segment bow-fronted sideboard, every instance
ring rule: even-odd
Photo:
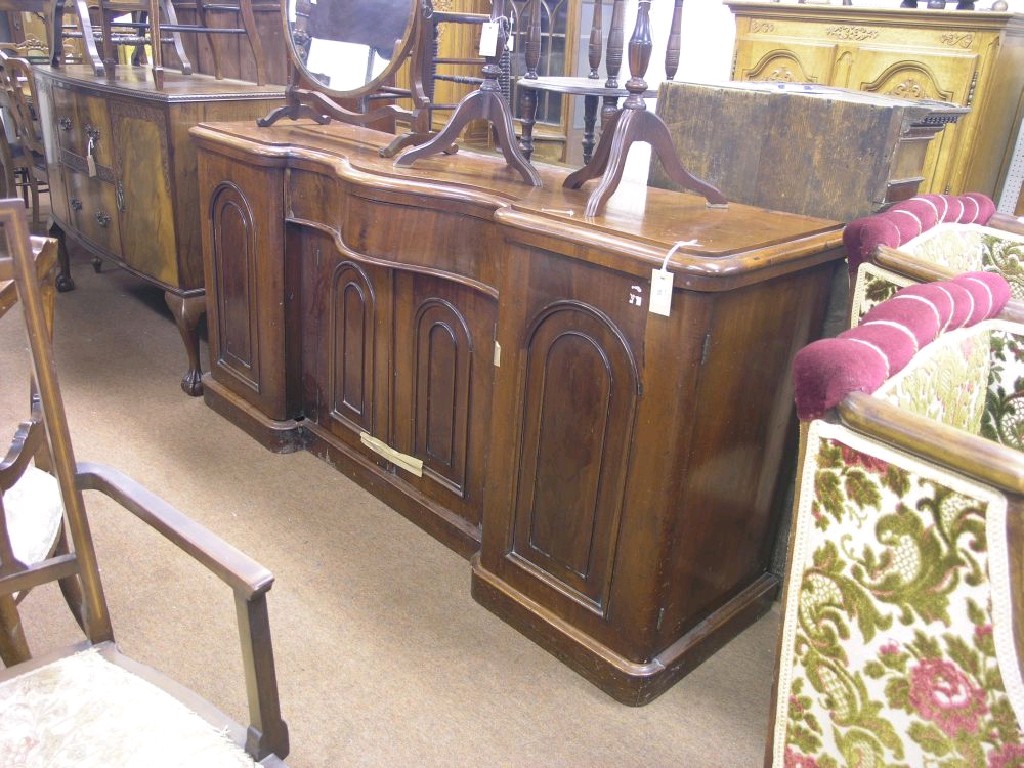
[[[102,260],[109,260],[164,290],[186,348],[188,368],[180,384],[189,395],[201,394],[198,322],[204,310],[202,257],[196,179],[196,152],[187,132],[202,120],[256,119],[283,102],[283,88],[167,71],[163,90],[156,88],[150,68],[120,66],[115,78],[97,77],[87,65],[69,65],[59,68],[35,67],[40,116],[46,145],[52,215],[61,229],[93,253],[97,270]]]
[[[589,190],[563,190],[564,169],[538,165],[543,186],[529,186],[499,157],[462,151],[399,168],[377,153],[393,136],[356,127],[287,121],[266,129],[239,123],[202,125],[191,131],[198,144],[211,368],[204,378],[206,403],[276,451],[309,450],[326,459],[453,549],[473,559],[473,596],[617,699],[635,706],[651,700],[769,608],[779,583],[768,569],[788,476],[785,454],[796,444],[789,369],[793,354],[820,331],[834,271],[842,262],[841,223],[740,205],[710,209],[701,196],[624,184],[598,217],[584,217]],[[665,315],[651,280],[665,266]]]

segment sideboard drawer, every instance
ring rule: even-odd
[[[66,167],[64,171],[67,184],[70,212],[75,229],[85,240],[109,254],[118,254],[121,248],[117,204],[114,186],[98,179]]]
[[[108,114],[106,101],[101,97],[76,94],[68,88],[55,84],[53,88],[54,109],[57,122],[57,129],[56,133],[61,149],[86,159],[91,153],[94,163],[110,168],[114,163],[114,143]]]

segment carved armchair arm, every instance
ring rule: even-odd
[[[838,412],[843,423],[888,445],[901,449],[947,469],[952,472],[965,474],[1017,496],[1024,496],[1024,455],[1007,446],[906,411],[897,406],[863,392],[851,392],[839,403]]]
[[[158,531],[168,540],[200,562],[232,589],[235,598],[250,714],[246,750],[258,760],[271,753],[282,756],[288,754],[288,729],[281,716],[266,601],[266,594],[274,582],[270,571],[121,472],[109,466],[83,462],[77,464],[76,480],[80,490],[96,490],[107,496]]]
[[[993,214],[987,223],[988,226],[999,229],[1018,234],[1024,234],[1024,217],[1017,217],[1007,214],[997,212]]]

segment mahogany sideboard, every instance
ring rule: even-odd
[[[599,217],[583,217],[589,191],[562,189],[563,169],[539,165],[543,187],[527,186],[500,158],[463,151],[400,168],[377,155],[392,136],[354,127],[297,121],[263,129],[241,123],[201,125],[191,132],[197,143],[209,322],[210,369],[204,378],[206,403],[276,451],[309,450],[323,457],[472,562],[474,597],[621,702],[639,706],[655,697],[769,608],[779,581],[767,570],[787,479],[779,474],[795,434],[789,369],[794,353],[820,331],[833,272],[843,260],[840,223],[741,205],[710,210],[702,197],[663,189],[622,187]],[[652,275],[678,241],[686,242],[666,260],[672,279],[669,316],[650,312]]]
[[[119,66],[114,80],[95,76],[87,65],[69,65],[56,69],[42,65],[34,68],[47,155],[52,215],[60,228],[91,251],[97,270],[106,258],[164,290],[186,348],[189,367],[180,384],[187,394],[201,395],[201,370],[197,324],[205,308],[196,171],[196,152],[187,130],[203,120],[256,119],[283,102],[282,86],[256,87],[251,83],[166,71],[164,89],[156,89],[150,67]],[[68,274],[58,276],[58,287],[65,291],[73,287]]]

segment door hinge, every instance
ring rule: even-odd
[[[702,344],[700,364],[703,366],[706,362],[710,353],[711,341],[711,332],[709,331],[705,336]]]

